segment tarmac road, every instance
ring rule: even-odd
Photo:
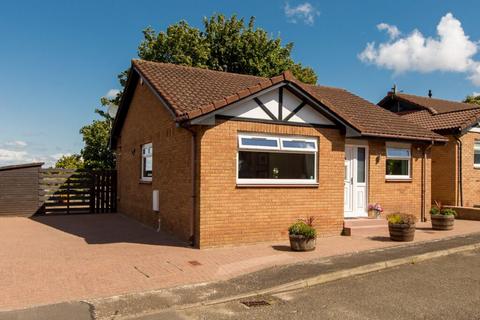
[[[267,301],[269,305],[252,307],[248,308],[239,301],[223,304],[141,317],[136,320],[191,319],[213,320],[222,319],[264,319],[268,320],[297,319],[470,319],[480,319],[480,250],[476,250],[443,257],[415,264],[406,265],[360,276],[345,279],[297,291],[252,299]]]

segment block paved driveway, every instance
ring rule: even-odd
[[[0,310],[9,310],[64,301],[104,297],[128,293],[139,292],[175,286],[219,280],[223,280],[272,266],[298,262],[323,257],[391,246],[400,244],[388,241],[385,234],[372,236],[332,237],[318,239],[316,251],[304,253],[290,253],[287,242],[258,244],[235,247],[200,250],[193,249],[163,233],[158,233],[120,214],[99,214],[93,215],[58,216],[26,218],[14,217],[0,217]],[[457,220],[455,231],[433,232],[425,225],[420,224],[416,236],[416,241],[423,241],[480,231],[480,222]]]

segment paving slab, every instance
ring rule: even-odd
[[[202,305],[218,304],[238,299],[243,296],[248,298],[257,294],[283,292],[277,288],[288,283],[306,279],[319,278],[323,275],[345,272],[342,278],[350,276],[351,270],[367,267],[359,273],[370,273],[369,267],[380,262],[397,261],[395,265],[413,263],[410,258],[414,256],[428,255],[437,252],[443,252],[443,255],[452,254],[459,252],[456,248],[480,251],[480,233],[470,235],[420,243],[406,244],[393,248],[378,249],[324,258],[288,265],[273,267],[225,281],[220,281],[202,285],[186,286],[149,292],[87,301],[92,305],[96,319],[126,319],[133,316],[146,315],[164,310],[168,315],[174,309],[180,310],[192,308]],[[382,269],[389,268],[386,264]],[[289,284],[288,288],[294,288]]]
[[[194,249],[167,234],[150,229],[120,214],[98,214],[94,215],[62,216],[30,218],[8,217],[0,218],[0,232],[2,239],[0,250],[0,311],[19,309],[33,306],[125,295],[181,286],[201,285],[209,282],[227,280],[264,269],[367,250],[387,248],[402,245],[390,241],[385,230],[373,234],[347,237],[341,236],[318,238],[316,251],[304,253],[291,252],[287,241],[262,243],[235,247],[204,249]],[[418,224],[415,243],[419,243],[472,233],[480,231],[480,221],[457,220],[454,231],[432,231],[429,224]],[[168,299],[178,299],[175,295]]]

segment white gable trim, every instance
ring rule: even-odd
[[[194,124],[215,125],[215,117],[238,120],[268,122],[296,125],[327,126],[332,127],[336,126],[335,120],[332,120],[328,111],[323,112],[319,111],[319,106],[315,105],[305,99],[299,98],[305,96],[301,92],[296,94],[284,84],[280,84],[236,102],[231,105],[195,119],[190,123]],[[321,106],[322,111],[326,108]]]

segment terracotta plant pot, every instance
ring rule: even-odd
[[[389,227],[390,239],[393,241],[409,242],[414,240],[415,230],[415,224],[410,225],[408,224],[393,224],[389,223]]]
[[[447,215],[437,214],[435,215],[431,215],[431,217],[432,229],[437,230],[452,230],[454,226],[455,217],[452,215]]]
[[[291,249],[294,251],[311,251],[315,249],[316,242],[316,238],[306,238],[305,236],[301,235],[291,235],[289,236]]]

